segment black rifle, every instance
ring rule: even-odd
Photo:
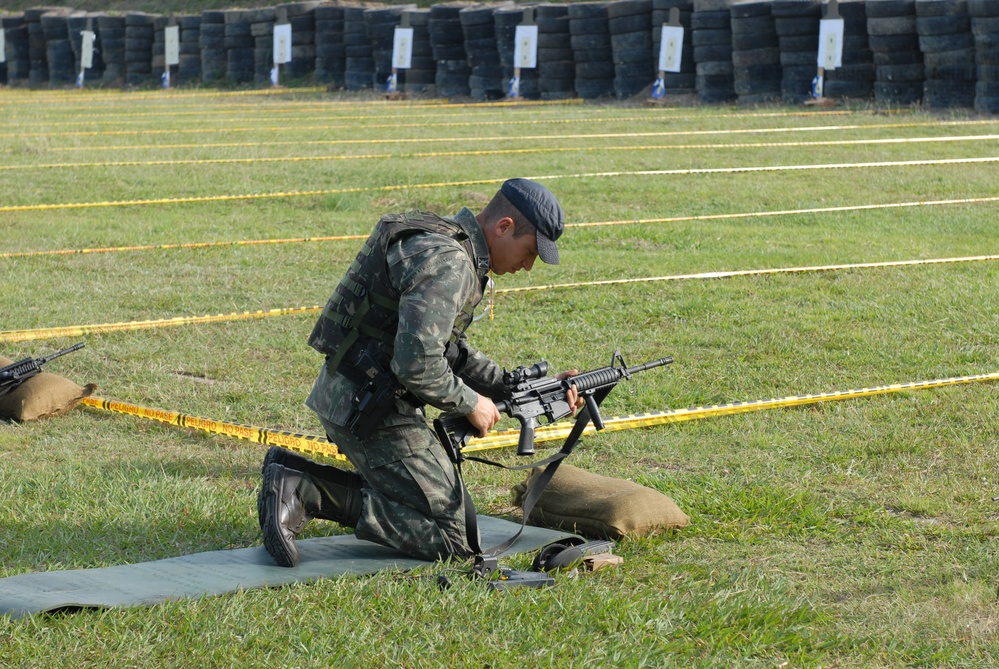
[[[44,364],[54,359],[83,348],[85,344],[81,342],[43,358],[34,359],[30,357],[0,368],[0,396],[6,395],[15,389],[26,380],[38,374]]]
[[[483,576],[494,573],[497,556],[515,544],[526,526],[535,505],[564,458],[571,453],[588,424],[592,421],[596,429],[603,429],[604,423],[599,412],[599,405],[621,379],[630,378],[631,374],[672,363],[672,357],[661,358],[635,367],[627,367],[619,351],[614,351],[610,366],[576,375],[563,380],[547,377],[548,365],[544,360],[529,367],[520,367],[504,374],[504,383],[512,389],[510,399],[496,403],[497,409],[518,420],[521,425],[517,455],[534,455],[534,431],[543,415],[549,424],[571,414],[573,409],[566,400],[566,392],[574,385],[585,403],[569,435],[558,452],[540,461],[524,465],[509,466],[472,456],[467,458],[460,451],[478,431],[464,415],[443,415],[434,421],[435,432],[455,466],[465,504],[466,535],[476,556],[475,572]],[[474,503],[462,479],[461,464],[467,459],[512,470],[544,467],[543,471],[535,477],[523,500],[523,524],[516,534],[502,543],[484,550],[478,544],[478,530]],[[548,585],[547,580],[542,584],[533,572],[527,579],[514,579],[529,585]]]
[[[548,364],[544,360],[529,367],[520,367],[504,374],[504,381],[511,389],[511,398],[495,403],[498,410],[518,420],[521,425],[517,455],[533,455],[535,430],[539,425],[539,418],[544,417],[549,424],[573,413],[566,399],[566,392],[574,385],[585,402],[587,416],[597,430],[604,429],[604,424],[599,412],[599,404],[621,379],[630,379],[632,374],[672,363],[672,357],[661,358],[633,367],[627,367],[620,353],[615,350],[610,366],[586,372],[561,380],[547,376]],[[479,431],[462,415],[444,415],[434,421],[434,426],[440,440],[456,463],[461,459],[460,451]]]

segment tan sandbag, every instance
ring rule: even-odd
[[[97,388],[96,384],[79,385],[63,377],[45,372],[41,372],[22,383],[14,390],[0,398],[0,418],[24,422],[57,416],[74,408],[86,397],[90,396]],[[15,362],[0,355],[0,368]]]
[[[645,536],[657,530],[682,528],[689,524],[689,517],[679,509],[672,499],[657,491],[630,481],[593,474],[563,463],[542,494],[531,513],[530,522],[545,527],[554,527],[592,537],[618,539],[628,536]],[[528,487],[542,470],[537,467],[527,480],[513,487],[514,504],[521,506]]]

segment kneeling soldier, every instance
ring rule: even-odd
[[[318,416],[329,438],[357,469],[355,473],[316,463],[282,449],[272,448],[265,457],[258,509],[266,549],[279,565],[293,567],[300,561],[295,539],[310,518],[329,519],[355,529],[356,536],[423,559],[465,558],[473,554],[466,527],[463,492],[454,466],[427,421],[422,407],[428,404],[445,412],[464,414],[483,437],[501,418],[494,402],[508,397],[501,367],[468,344],[464,334],[487,285],[489,271],[503,275],[531,269],[537,257],[549,265],[560,262],[556,242],[564,229],[564,214],[555,196],[543,185],[526,179],[510,179],[477,216],[464,207],[451,219],[423,211],[383,216],[328,301],[308,343],[327,357],[306,403]],[[566,394],[572,406],[580,404],[574,388]]]

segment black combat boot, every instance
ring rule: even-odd
[[[273,559],[281,566],[294,567],[299,563],[299,552],[295,542],[296,537],[313,516],[310,512],[318,510],[318,495],[310,495],[311,499],[303,502],[297,490],[304,476],[302,472],[290,469],[276,463],[268,466],[263,472],[261,493],[259,497],[265,516],[262,528],[264,546]]]
[[[262,476],[270,464],[276,463],[288,468],[307,474],[316,479],[324,480],[351,490],[358,491],[364,486],[364,481],[356,472],[340,469],[334,466],[318,463],[293,451],[276,446],[272,446],[268,450],[263,461],[261,472]],[[257,503],[258,521],[262,531],[266,518],[266,512],[264,506],[264,488],[261,488]],[[316,518],[343,522],[325,515],[321,508]]]
[[[327,478],[305,475],[303,482],[311,485],[313,491],[318,492],[320,500],[320,507],[316,517],[332,521],[351,528],[356,527],[361,516],[363,499],[362,489],[364,482],[356,473],[337,470],[335,471],[347,476],[338,476]]]
[[[356,527],[361,514],[363,497],[361,491],[363,481],[356,473],[330,468],[347,476],[334,480],[316,477],[272,462],[263,472],[261,492],[258,498],[258,509],[263,513],[261,526],[265,548],[278,564],[289,567],[297,566],[300,554],[294,541],[308,521],[314,518],[323,518],[351,527]]]

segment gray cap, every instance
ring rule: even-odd
[[[543,262],[555,265],[559,264],[559,253],[555,242],[564,231],[564,213],[558,201],[548,188],[541,184],[524,178],[514,178],[504,182],[500,191],[510,202],[536,228],[538,253]]]

